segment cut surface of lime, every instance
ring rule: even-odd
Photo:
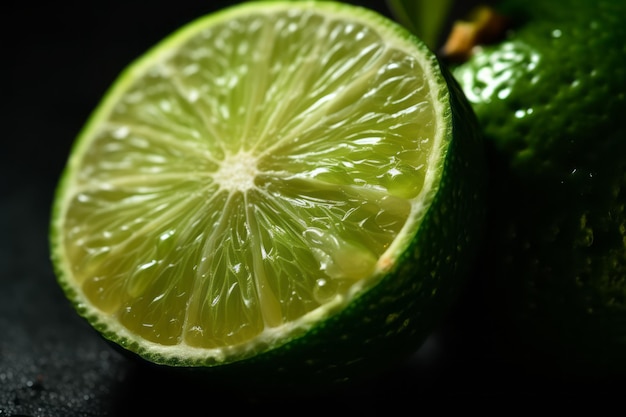
[[[355,315],[370,310],[389,323],[401,318],[415,342],[406,349],[415,350],[433,326],[464,274],[479,227],[482,167],[479,143],[473,129],[473,114],[454,100],[463,100],[426,47],[398,26],[367,9],[330,2],[248,2],[200,18],[174,33],[127,68],[104,98],[77,139],[58,188],[51,223],[52,258],[61,285],[80,313],[107,338],[156,363],[211,366],[249,359],[297,340],[315,339],[331,321],[350,323],[366,339],[350,341],[360,346],[369,337]],[[378,292],[378,297],[400,303],[395,310],[366,305],[364,294]],[[401,312],[432,315],[413,330]],[[335,333],[336,340],[346,344],[346,334]],[[402,296],[418,306],[406,308]],[[385,325],[369,332],[385,333]]]

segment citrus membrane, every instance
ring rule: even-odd
[[[448,73],[443,73],[433,53],[404,29],[370,10],[333,2],[248,2],[199,18],[174,33],[127,68],[106,95],[78,137],[57,190],[51,224],[51,251],[59,282],[81,315],[108,339],[154,363],[211,366],[249,359],[282,347],[294,357],[307,343],[334,362],[365,354],[368,340],[391,339],[407,330],[406,352],[415,350],[442,315],[469,264],[480,225],[482,157],[471,111]],[[339,359],[332,355],[334,347],[350,343],[359,348]]]

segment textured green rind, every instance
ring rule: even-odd
[[[418,233],[401,259],[397,259],[397,268],[343,311],[331,317],[301,337],[285,345],[249,359],[227,365],[202,369],[202,363],[189,363],[181,359],[177,364],[166,358],[167,364],[214,378],[271,389],[274,385],[297,388],[308,385],[316,388],[348,384],[374,375],[402,362],[419,349],[429,335],[433,332],[456,301],[469,276],[482,241],[485,212],[484,206],[486,175],[482,139],[478,132],[475,116],[456,82],[444,67],[442,82],[447,82],[450,90],[443,88],[441,100],[451,104],[447,114],[449,147],[442,166],[442,175],[436,196]],[[160,363],[163,359],[151,357],[151,362]]]
[[[484,48],[469,62],[453,71],[470,96],[475,97],[481,67],[489,60],[493,68],[502,63],[504,44],[513,45],[506,53],[528,57],[528,50],[537,53],[538,61],[533,70],[529,70],[527,58],[508,68],[513,72],[503,88],[510,88],[510,94],[505,99],[498,99],[499,89],[472,103],[485,133],[491,180],[489,194],[487,243],[482,263],[488,296],[516,353],[548,371],[593,375],[626,373],[626,175],[626,129],[622,119],[626,113],[626,72],[624,65],[626,30],[626,3],[619,1],[593,1],[571,0],[563,2],[504,2],[503,10],[523,19],[504,43]],[[535,111],[520,118],[515,115],[517,110],[531,108]]]
[[[509,37],[497,45],[480,47],[469,62],[454,70],[480,119],[489,143],[516,175],[527,182],[546,187],[570,188],[576,193],[587,184],[588,177],[601,168],[595,161],[600,157],[613,155],[615,143],[624,137],[625,128],[616,121],[623,116],[624,96],[623,88],[626,71],[624,64],[626,30],[623,24],[626,14],[623,2],[615,0],[594,1],[590,0],[570,0],[563,2],[553,2],[509,0],[502,3],[502,12],[513,17],[513,28]]]

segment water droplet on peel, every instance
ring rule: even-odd
[[[507,98],[511,93],[512,89],[509,87],[507,87],[500,90],[499,90],[497,94],[498,98],[503,100]]]

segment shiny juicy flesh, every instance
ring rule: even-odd
[[[420,61],[400,48],[390,47],[379,34],[365,25],[310,12],[284,13],[244,16],[215,23],[182,40],[182,45],[158,56],[128,85],[91,136],[75,165],[72,183],[66,186],[67,201],[63,211],[63,252],[71,269],[69,278],[82,292],[87,303],[142,338],[163,345],[185,344],[192,347],[211,348],[235,345],[308,314],[337,297],[345,297],[355,284],[375,275],[381,257],[401,232],[422,190],[437,127],[433,102]]]

